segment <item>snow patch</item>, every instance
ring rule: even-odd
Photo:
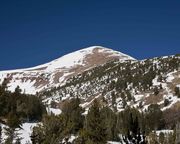
[[[8,90],[12,91],[13,92],[14,92],[16,87],[19,86],[21,88],[22,92],[30,94],[36,94],[36,90],[37,91],[35,87],[34,88],[35,81],[27,80],[29,81],[23,82],[20,80],[14,80],[16,81],[12,81],[12,82],[8,84]]]
[[[59,109],[51,108],[46,108],[46,109],[49,114],[53,113],[55,115],[59,115],[63,112]]]
[[[22,129],[18,129],[20,130],[16,129],[19,130],[17,132],[22,139],[21,142],[21,144],[26,144],[26,143],[31,141],[30,137],[33,130],[33,126],[34,127],[38,124],[36,123],[26,123],[22,124]]]
[[[134,95],[135,100],[136,102],[140,100],[145,96],[143,95],[139,95],[141,94],[137,95]]]
[[[169,134],[175,132],[172,130],[160,130],[156,131],[156,134],[159,136],[160,133]]]
[[[23,123],[21,127],[22,128],[19,128],[15,129],[15,133],[21,140],[21,144],[24,144],[31,143],[31,138],[30,138],[33,128],[34,127],[38,124],[36,123]],[[6,142],[5,141],[7,138],[6,133],[5,135],[6,131],[5,133],[5,128],[9,128],[5,125],[3,124],[1,124],[2,128],[2,142]]]
[[[174,72],[167,74],[166,82],[167,81],[168,82],[172,82],[172,81],[174,78],[173,74]]]

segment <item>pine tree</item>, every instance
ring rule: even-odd
[[[180,143],[175,143],[175,135],[170,133],[168,137],[168,144],[178,144]]]
[[[5,92],[7,89],[8,80],[5,78],[1,85],[2,88]]]
[[[159,135],[159,142],[160,144],[164,144],[165,138],[165,136],[163,132],[162,131]]]
[[[5,144],[12,144],[13,141],[15,137],[15,130],[12,128],[5,128],[5,134],[7,137],[6,141],[5,139]]]
[[[65,119],[66,123],[66,128],[67,134],[76,134],[79,130],[83,128],[84,115],[83,117],[82,113],[85,111],[79,106],[80,104],[80,99],[78,98],[74,99],[71,99],[70,102],[66,102],[63,108],[62,109],[62,114]]]
[[[108,107],[103,107],[101,111],[101,114],[105,122],[105,126],[104,124],[106,130],[107,138],[109,141],[116,140],[118,139],[118,134],[116,126],[117,121],[117,117],[115,113]]]
[[[137,115],[134,120],[132,113],[130,113],[130,119],[129,126],[130,124],[127,135],[125,137],[124,135],[124,140],[126,143],[139,144],[145,144],[147,143],[146,140],[145,134],[140,131],[139,123]]]
[[[79,135],[77,139],[76,139],[74,143],[77,144],[83,144],[87,143],[88,138],[86,137],[88,137],[87,134],[87,130],[84,128],[78,131],[80,132],[78,133]]]
[[[114,91],[111,92],[112,102],[112,107],[114,111],[117,111],[117,105],[116,100],[116,96]]]
[[[18,85],[15,89],[15,92],[13,92],[17,95],[19,95],[22,91]]]
[[[148,130],[147,131],[156,130],[162,128],[163,128],[164,123],[163,114],[158,104],[151,104],[148,108],[146,115],[146,119],[148,127]]]
[[[33,128],[33,132],[32,132],[30,137],[31,139],[32,144],[40,144],[44,141],[45,137],[45,133],[46,134],[42,126],[41,125],[37,125],[39,126]]]
[[[15,144],[21,144],[21,142],[22,138],[18,137],[17,138]]]
[[[159,94],[159,90],[157,86],[154,88],[154,95],[158,95]]]
[[[0,123],[0,144],[2,141],[2,127]]]
[[[126,91],[126,93],[128,101],[131,101],[132,100],[132,96],[130,92],[128,91]]]
[[[92,106],[89,110],[86,120],[85,128],[86,128],[87,133],[88,143],[101,144],[105,144],[107,140],[107,136],[105,126],[104,120],[101,114],[100,106],[99,102],[95,99]]]
[[[179,87],[175,87],[174,91],[176,96],[178,96],[179,99],[180,97],[180,88]]]
[[[165,107],[169,105],[169,103],[170,103],[168,99],[165,99],[164,101],[164,105]]]
[[[31,139],[32,144],[36,144],[36,140],[37,136],[34,131],[35,130],[33,130],[30,137]]]
[[[18,117],[15,113],[16,112],[10,112],[8,116],[7,123],[7,124],[10,128],[14,129],[18,127],[20,127],[21,123]]]
[[[158,141],[157,136],[155,132],[151,132],[149,135],[149,141],[148,139],[149,143],[150,144],[158,144]]]

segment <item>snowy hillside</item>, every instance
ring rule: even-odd
[[[99,46],[93,46],[91,47],[85,48],[68,54],[52,61],[48,63],[44,64],[34,67],[30,68],[13,70],[5,71],[0,71],[0,84],[6,78],[8,81],[8,89],[12,91],[18,86],[23,90],[23,92],[30,94],[34,94],[45,89],[61,85],[65,80],[86,70],[105,63],[112,60],[117,59],[123,62],[127,60],[135,60],[135,59],[127,55],[117,51]]]
[[[147,109],[150,104],[156,103],[160,105],[162,111],[172,108],[180,102],[180,98],[178,96],[174,91],[175,87],[179,87],[180,83],[180,79],[179,64],[180,57],[176,56],[170,56],[168,57],[155,58],[141,61],[133,62],[128,62],[120,63],[116,61],[108,63],[99,67],[86,71],[79,75],[69,78],[64,85],[57,87],[43,93],[41,95],[49,97],[44,100],[45,103],[49,104],[53,101],[61,105],[62,101],[70,99],[77,96],[82,99],[81,107],[88,109],[91,105],[95,98],[102,99],[100,100],[106,101],[107,105],[113,109],[113,108],[120,112],[124,110],[128,106],[137,108],[143,111]]]
[[[127,112],[133,111],[130,113],[139,115],[140,124],[145,120],[147,121],[152,114],[150,113],[152,107],[164,114],[158,120],[164,120],[157,123],[161,125],[162,121],[164,125],[157,132],[158,134],[162,133],[171,132],[180,116],[179,110],[180,106],[180,55],[174,55],[149,59],[138,61],[131,57],[122,53],[106,48],[98,46],[94,46],[77,51],[66,55],[48,63],[31,68],[7,71],[0,71],[0,84],[6,78],[8,82],[8,90],[13,91],[18,85],[22,89],[24,93],[34,94],[39,91],[38,97],[34,96],[36,98],[40,99],[45,107],[48,117],[40,121],[31,121],[32,123],[26,119],[20,128],[15,129],[15,134],[21,139],[21,143],[24,144],[31,141],[32,128],[37,126],[39,129],[35,131],[40,134],[49,129],[41,127],[44,123],[47,127],[52,127],[53,135],[57,134],[56,128],[61,128],[63,124],[67,123],[67,129],[72,125],[71,120],[73,120],[75,116],[82,117],[87,116],[87,118],[95,100],[99,101],[100,107],[105,108],[103,112],[100,111],[99,115],[107,112],[106,118],[109,119],[114,118],[113,121],[105,121],[112,124],[115,130],[117,125],[119,127],[118,137],[122,140],[123,132],[120,126],[125,126],[124,117],[127,121]],[[7,103],[10,101],[13,106],[18,110],[24,111],[28,103],[23,103],[23,105],[18,101],[12,100],[7,100]],[[72,133],[67,134],[69,135],[61,137],[62,142],[68,141],[73,143],[79,136]],[[2,119],[3,122],[2,127],[2,140],[5,141],[7,137],[6,115]],[[79,105],[83,109],[79,116],[76,115],[78,113],[70,114],[77,107],[79,112]],[[115,142],[115,139],[109,139],[108,144],[117,144],[121,142]],[[34,110],[36,102],[27,100],[31,105]],[[68,124],[66,118],[62,116],[67,114],[67,118],[74,116],[72,119],[70,118]],[[52,138],[51,134],[48,130],[45,137],[49,134],[48,140]],[[150,128],[153,117],[146,125]],[[78,98],[78,103],[72,103],[74,98]],[[18,95],[22,94],[22,98],[26,97],[20,92]],[[37,123],[43,124],[39,127]],[[2,109],[6,104],[2,104]],[[103,127],[106,127],[110,125],[105,126],[103,122]],[[35,112],[39,110],[38,106]],[[28,114],[25,110],[25,116]],[[13,97],[16,93],[12,93]],[[7,98],[6,94],[3,98]],[[114,115],[107,116],[112,113]],[[64,129],[66,133],[66,125]],[[121,119],[117,121],[116,118]],[[110,110],[108,112],[106,108]],[[128,127],[129,123],[126,126]]]

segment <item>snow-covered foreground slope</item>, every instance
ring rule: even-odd
[[[22,128],[17,128],[15,131],[15,135],[14,142],[16,142],[16,139],[19,138],[21,139],[21,144],[24,144],[31,143],[31,139],[30,138],[33,128],[34,127],[38,124],[36,123],[23,123],[21,127]],[[7,126],[3,125],[2,126],[2,142],[4,143],[6,141],[7,137],[5,128],[7,128]]]
[[[31,139],[30,137],[32,133],[33,129],[33,127],[37,126],[39,124],[36,122],[31,123],[25,122],[27,123],[23,123],[21,126],[21,128],[16,128],[15,133],[14,141],[15,143],[18,137],[21,141],[21,144],[31,144]],[[6,140],[7,139],[6,128],[9,128],[5,125],[0,123],[0,124],[2,127],[2,142],[4,143]],[[51,108],[47,108],[47,110],[48,114],[52,114],[57,115],[61,114],[61,110],[59,109]]]
[[[5,78],[8,80],[8,88],[10,91],[14,91],[14,90],[18,85],[23,91],[24,92],[30,94],[34,94],[37,92],[53,87],[58,86],[62,84],[70,77],[78,74],[81,73],[86,70],[105,63],[112,60],[117,59],[118,59],[123,62],[123,61],[130,60],[135,60],[135,59],[127,55],[117,51],[99,46],[93,46],[91,47],[85,48],[68,54],[45,64],[30,68],[13,70],[5,71],[0,71],[0,83],[2,83]]]

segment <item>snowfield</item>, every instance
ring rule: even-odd
[[[46,108],[48,114],[52,114],[51,113],[55,115],[59,115],[63,112],[59,109],[51,108],[47,107],[49,108]]]

